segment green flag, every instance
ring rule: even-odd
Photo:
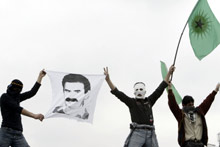
[[[173,84],[171,87],[171,88],[175,97],[177,104],[180,104],[182,101],[182,99],[180,95],[174,86]],[[164,62],[160,61],[161,63],[161,71],[163,79],[165,79],[166,76],[168,72],[166,65]]]
[[[198,1],[193,11],[190,16],[188,21],[189,31],[190,41],[196,57],[200,60],[206,56],[210,53],[217,47],[220,42],[220,25],[218,21],[214,15],[208,4],[207,0],[198,0]]]

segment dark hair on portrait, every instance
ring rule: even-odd
[[[133,87],[135,87],[135,85],[139,84],[143,84],[145,87],[145,83],[141,82],[136,82]]]
[[[63,78],[62,83],[63,89],[66,82],[74,83],[78,82],[83,84],[84,86],[85,93],[87,93],[91,88],[89,80],[84,76],[79,74],[67,74],[69,75],[65,75]]]
[[[182,101],[182,105],[187,105],[189,103],[193,102],[194,104],[194,100],[192,96],[190,96],[186,95],[186,97],[185,95]]]

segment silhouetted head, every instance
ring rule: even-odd
[[[23,87],[23,83],[19,80],[18,79],[14,79],[8,86],[7,89],[7,93],[9,93],[13,95],[21,94],[19,93],[21,92]]]

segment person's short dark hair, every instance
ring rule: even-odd
[[[186,95],[186,97],[185,95],[182,101],[182,105],[187,105],[187,104],[192,102],[193,104],[194,102],[194,100],[192,96],[190,96]]]
[[[135,85],[139,84],[143,84],[145,87],[145,83],[141,82],[136,82],[133,87],[135,87]]]
[[[89,80],[84,76],[79,74],[67,74],[69,75],[65,75],[63,78],[62,83],[63,89],[66,82],[74,83],[79,82],[77,83],[82,83],[84,86],[85,93],[87,93],[91,88]]]

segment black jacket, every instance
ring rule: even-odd
[[[113,94],[128,106],[130,113],[131,117],[131,121],[140,124],[153,125],[154,121],[153,119],[153,115],[152,108],[155,103],[157,100],[162,94],[165,88],[168,86],[166,82],[164,80],[153,93],[149,96],[144,99],[139,99],[131,98],[126,95],[122,92],[120,91],[116,88],[110,92]]]

